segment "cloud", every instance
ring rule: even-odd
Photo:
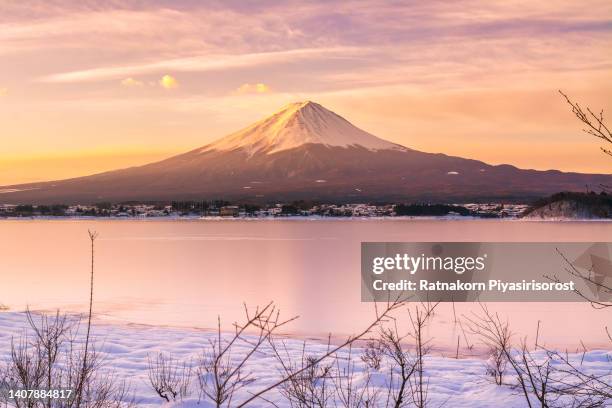
[[[541,69],[557,71],[581,69],[586,61],[596,68],[608,63],[604,50],[609,48],[612,25],[607,17],[612,10],[611,2],[603,0],[588,0],[588,6],[576,5],[575,1],[559,0],[552,8],[549,4],[519,0],[500,2],[461,0],[454,2],[381,2],[375,0],[336,2],[334,12],[330,11],[329,2],[321,0],[309,2],[178,2],[152,1],[103,2],[94,6],[88,1],[47,2],[38,0],[35,6],[12,6],[0,1],[0,54],[30,53],[34,50],[52,53],[66,63],[46,65],[60,68],[56,73],[40,72],[33,74],[47,82],[75,82],[117,79],[146,74],[161,75],[166,72],[197,72],[220,71],[232,68],[255,68],[265,64],[296,63],[292,69],[298,74],[311,71],[311,67],[350,73],[361,83],[377,77],[400,84],[420,77],[412,72],[401,75],[416,63],[430,71],[440,71],[442,76],[450,77],[455,71],[477,70],[484,62],[494,66],[483,68],[488,73],[516,62],[512,69],[517,72],[529,69],[542,60],[551,63]],[[373,69],[390,71],[392,75],[371,75]],[[343,58],[352,57],[355,64],[340,66]],[[328,79],[322,71],[312,82]],[[83,51],[92,43],[96,44],[96,50]]]
[[[156,62],[130,65],[103,67],[85,70],[73,71],[55,74],[41,78],[41,82],[63,83],[93,81],[124,77],[130,75],[151,73],[170,70],[184,72],[201,72],[216,71],[234,68],[247,68],[260,66],[320,59],[324,60],[330,57],[338,58],[342,56],[346,58],[363,56],[364,50],[359,48],[351,47],[333,47],[329,48],[307,48],[278,51],[240,54],[232,55],[209,54],[192,57],[161,60]]]
[[[249,84],[251,83],[245,83],[239,87],[236,91],[237,94],[262,94],[272,92],[269,86],[263,83]]]
[[[5,88],[0,87],[0,97],[3,96],[7,95],[8,94],[8,90],[9,89]]]
[[[170,75],[166,74],[161,78],[159,82],[160,86],[161,86],[166,89],[172,89],[176,88],[180,85],[179,84],[178,80],[174,77]]]
[[[127,87],[140,87],[144,85],[142,81],[137,80],[130,77],[129,78],[123,79],[120,83],[122,86]]]

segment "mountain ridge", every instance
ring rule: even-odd
[[[0,187],[0,203],[92,203],[104,201],[149,201],[195,199],[222,199],[261,202],[285,201],[299,199],[342,202],[373,201],[427,201],[448,202],[493,200],[508,201],[524,201],[562,191],[582,191],[585,185],[612,184],[612,175],[598,174],[565,173],[555,170],[541,171],[520,169],[510,165],[492,165],[476,160],[414,150],[379,138],[354,126],[347,120],[314,102],[307,101],[288,105],[276,113],[232,134],[201,147],[154,163],[65,180]]]

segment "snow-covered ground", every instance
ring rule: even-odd
[[[201,357],[203,350],[215,336],[214,332],[185,328],[175,328],[138,325],[96,323],[93,328],[96,346],[103,356],[106,369],[112,369],[114,377],[126,379],[134,392],[139,406],[146,407],[160,406],[164,403],[149,386],[147,374],[149,356],[154,356],[159,352],[170,353],[173,358],[196,363]],[[508,387],[497,386],[485,374],[485,362],[478,358],[451,358],[434,355],[426,358],[426,374],[429,385],[429,398],[432,406],[463,407],[482,407],[503,406],[507,408],[525,406],[522,397]],[[257,380],[239,392],[239,401],[253,392],[273,383],[279,378],[281,369],[270,348],[266,346],[250,360],[247,368]],[[25,314],[18,312],[0,312],[0,360],[6,361],[9,356],[11,339],[22,335],[27,326]],[[582,366],[586,372],[601,375],[610,375],[612,351],[589,351],[584,357],[580,354],[572,357],[579,361],[583,359]],[[211,405],[199,400],[197,388],[194,380],[192,394],[181,402],[165,404],[174,407],[206,407]],[[298,361],[303,354],[304,341],[295,339],[284,339],[288,354]],[[356,382],[364,382],[366,365],[360,360],[363,349],[355,348],[351,353],[356,369]],[[388,367],[383,366],[379,371],[374,372],[371,378],[371,384],[382,389],[387,381]],[[311,341],[306,348],[306,355],[315,356],[324,353],[328,345]],[[281,406],[289,406],[278,391],[271,391],[265,398]],[[233,355],[237,358],[247,345],[239,342]],[[261,401],[249,406],[273,406],[270,402]],[[346,359],[348,351],[343,351],[341,360]]]

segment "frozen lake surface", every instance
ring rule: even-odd
[[[210,328],[215,326],[218,314],[228,324],[241,317],[243,301],[252,306],[275,301],[285,316],[301,316],[288,329],[292,336],[323,339],[331,332],[337,335],[353,333],[369,321],[373,314],[372,305],[360,303],[360,242],[365,241],[497,241],[520,242],[609,241],[612,236],[612,222],[530,222],[495,220],[364,220],[348,221],[289,220],[285,221],[168,221],[56,220],[0,221],[0,302],[18,311],[26,308],[83,311],[87,302],[89,278],[89,252],[88,229],[97,230],[95,308],[97,319],[116,323],[139,323],[173,327]],[[515,332],[534,338],[539,320],[541,342],[560,347],[579,348],[581,340],[589,347],[610,347],[603,326],[612,326],[612,311],[594,310],[586,303],[503,303],[489,306],[509,319]],[[456,304],[454,314],[451,304],[442,304],[429,333],[438,347],[454,349],[458,337],[465,337],[453,318],[479,309],[477,304]]]

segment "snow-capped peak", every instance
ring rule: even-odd
[[[202,148],[202,152],[211,150],[224,151],[242,149],[252,155],[258,152],[269,154],[298,147],[310,143],[344,147],[359,146],[371,150],[393,149],[398,150],[406,150],[401,146],[381,139],[356,127],[342,117],[312,101],[291,103],[276,113],[242,130],[227,136]]]

